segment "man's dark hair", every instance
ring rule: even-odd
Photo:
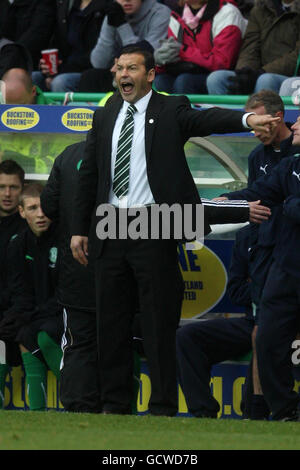
[[[13,175],[17,175],[19,178],[22,185],[24,187],[25,173],[23,169],[18,163],[13,160],[4,160],[4,161],[0,163],[0,174]]]
[[[152,48],[149,43],[148,48],[144,43],[148,44],[146,41],[141,41],[140,43],[126,46],[121,50],[120,56],[124,54],[139,54],[143,56],[144,58],[144,64],[147,72],[152,69],[155,68],[155,62],[154,58],[153,53],[150,48]]]
[[[260,106],[264,106],[267,114],[274,115],[279,111],[284,113],[284,104],[279,94],[271,90],[262,90],[258,92],[251,95],[248,99],[245,105],[246,110],[254,109]]]

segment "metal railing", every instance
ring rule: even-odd
[[[188,94],[186,95],[192,104],[203,103],[207,104],[222,105],[244,105],[249,97],[248,95],[190,95]],[[48,98],[59,103],[68,103],[77,102],[88,103],[93,103],[97,104],[100,100],[106,96],[106,93],[75,93],[77,92],[59,93],[45,92],[44,95]],[[292,97],[282,97],[284,104],[289,106],[293,106],[298,109],[300,106],[295,105]]]

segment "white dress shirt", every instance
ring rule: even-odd
[[[137,110],[134,114],[134,129],[131,154],[130,159],[130,164],[129,187],[127,196],[123,197],[119,199],[114,193],[111,186],[108,202],[118,207],[138,207],[144,205],[153,204],[155,201],[148,182],[146,165],[145,142],[145,119],[147,107],[152,94],[152,90],[147,94],[134,104]],[[121,129],[126,115],[127,109],[130,104],[125,100],[116,121],[113,133],[112,140],[111,175],[113,180],[118,141]]]

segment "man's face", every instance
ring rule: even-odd
[[[135,103],[144,96],[151,90],[153,81],[155,76],[154,68],[147,72],[144,64],[144,57],[140,54],[134,53],[132,54],[125,54],[121,55],[117,62],[115,79],[120,92],[124,100],[130,103]]]
[[[22,189],[22,184],[18,176],[19,175],[10,175],[3,173],[0,176],[0,216],[4,217],[9,215],[17,211],[19,201],[19,197],[21,193]]]
[[[297,119],[296,123],[294,123],[291,127],[291,128],[293,132],[293,136],[292,145],[300,145],[300,115]]]
[[[136,13],[140,8],[142,3],[142,0],[117,0],[117,1],[122,7],[126,15],[132,15]]]
[[[274,145],[278,143],[277,140],[279,133],[279,126],[275,126],[275,127],[271,129],[269,133],[265,133],[262,131],[254,131],[254,135],[264,144],[262,145]],[[260,106],[254,109],[246,109],[247,112],[254,111],[257,115],[261,115],[268,114],[264,106]],[[279,113],[276,113],[274,117],[281,116],[282,116],[282,113],[278,112]]]
[[[50,219],[46,217],[41,208],[40,199],[39,197],[25,197],[23,202],[23,206],[19,206],[20,215],[26,220],[33,233],[37,236],[40,236],[42,233],[47,231],[51,223]]]

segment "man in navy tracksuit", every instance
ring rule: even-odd
[[[269,175],[274,167],[283,159],[292,155],[300,151],[300,146],[292,145],[293,135],[289,124],[284,122],[284,105],[280,96],[275,92],[268,90],[263,90],[258,93],[251,95],[245,106],[246,111],[255,111],[256,114],[268,113],[274,116],[279,116],[281,120],[278,126],[268,135],[259,132],[255,132],[255,136],[262,142],[251,152],[248,158],[248,188],[260,177]],[[251,257],[252,299],[257,309],[259,306],[259,301],[264,283],[270,264],[271,255],[274,245],[274,233],[280,223],[281,209],[281,203],[277,208],[273,207],[271,217],[259,225],[256,224],[252,226],[251,239],[252,252]],[[221,195],[231,199],[246,199],[243,190]]]
[[[299,395],[293,391],[294,385],[291,356],[291,346],[297,334],[300,309],[300,253],[299,249],[300,229],[300,153],[284,159],[275,167],[267,178],[261,178],[250,186],[252,187],[243,190],[243,195],[248,201],[260,199],[264,205],[268,205],[272,208],[282,203],[282,215],[279,226],[272,234],[274,240],[273,261],[269,269],[260,304],[260,318],[256,341],[259,374],[264,395],[269,406],[274,420],[296,420],[298,416],[297,408],[299,401]],[[293,145],[300,145],[300,118],[291,128],[294,132]]]
[[[254,324],[254,320],[252,312],[249,270],[249,243],[250,227],[248,225],[237,232],[228,277],[227,293],[233,303],[245,307],[245,316],[240,318],[220,318],[208,320],[197,320],[178,329],[176,339],[178,371],[179,381],[185,397],[189,412],[198,417],[207,417],[216,418],[220,408],[218,401],[212,396],[210,388],[211,368],[213,364],[246,354],[251,350],[251,336]]]
[[[251,288],[252,301],[254,305],[255,323],[252,337],[253,341],[253,351],[252,366],[249,372],[253,377],[253,394],[249,405],[252,410],[250,415],[251,419],[263,419],[268,417],[269,411],[263,396],[257,370],[255,339],[259,320],[259,306],[262,292],[272,260],[272,253],[275,242],[274,233],[276,233],[280,224],[282,209],[281,204],[276,207],[272,207],[272,216],[260,225],[252,224],[251,229],[251,254],[250,258]],[[254,111],[258,114],[269,113],[282,119],[279,124],[267,137],[264,133],[255,132],[255,136],[262,142],[250,154],[248,158],[248,187],[259,178],[270,174],[273,168],[283,159],[300,151],[300,146],[292,146],[293,135],[289,123],[284,122],[284,105],[280,96],[275,92],[268,90],[263,90],[250,96],[245,106],[246,111]],[[231,199],[245,198],[242,190],[224,195]],[[252,380],[249,380],[249,387]]]

